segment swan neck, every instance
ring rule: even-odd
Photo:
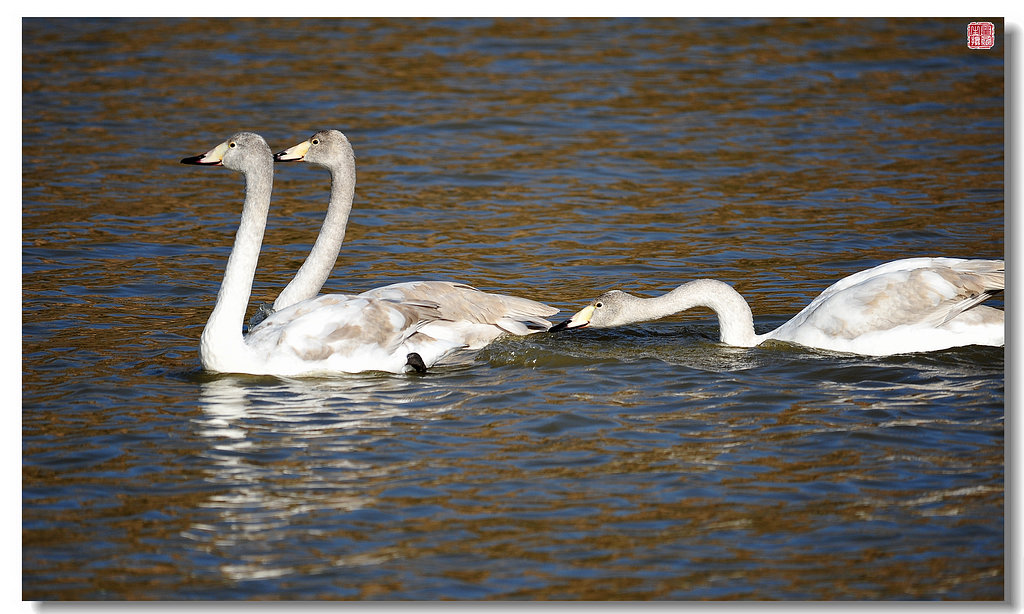
[[[274,310],[280,310],[317,295],[332,272],[342,245],[353,203],[355,188],[355,173],[354,162],[342,167],[330,169],[332,179],[330,201],[323,225],[311,251],[296,275],[277,298],[273,306]]]
[[[265,164],[243,172],[245,177],[245,198],[240,222],[215,305],[202,335],[200,353],[204,368],[221,371],[225,370],[217,364],[218,357],[233,355],[238,351],[244,351],[245,346],[242,331],[245,312],[248,304],[263,238],[271,197],[273,178],[272,160],[268,158]]]
[[[757,345],[760,341],[753,328],[753,317],[749,306],[740,294],[728,284],[716,280],[704,279],[684,284],[666,295],[652,299],[652,308],[662,313],[659,318],[696,307],[704,307],[712,309],[718,318],[721,342],[732,346],[751,347]]]

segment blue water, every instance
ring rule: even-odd
[[[566,317],[608,288],[654,296],[698,276],[728,280],[750,301],[759,333],[779,325],[836,279],[891,259],[923,255],[1000,258],[1004,255],[1003,25],[990,52],[966,49],[966,20],[23,20],[22,307],[22,598],[28,600],[1002,600],[1004,596],[1004,349],[975,347],[877,360],[774,344],[745,350],[717,344],[717,324],[707,310],[617,329],[499,339],[467,364],[415,376],[368,374],[304,380],[210,375],[198,367],[197,340],[213,303],[241,209],[242,181],[229,170],[178,165],[241,129],[259,131],[277,152],[326,127],[345,131],[355,148],[359,170],[355,209],[328,292],[351,292],[412,279],[448,279],[551,303]],[[306,164],[281,166],[250,309],[276,296],[306,256],[326,208],[328,176]]]

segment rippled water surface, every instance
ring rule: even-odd
[[[350,136],[360,164],[356,203],[345,244],[326,291],[355,292],[406,279],[448,279],[544,301],[570,314],[606,288],[656,295],[697,276],[724,279],[750,299],[759,332],[777,326],[837,278],[888,260],[921,255],[1004,257],[1003,31],[989,52],[966,48],[966,20],[27,20],[23,21],[22,596],[27,600],[164,599],[680,599],[1004,599],[1004,352],[980,347],[879,359],[830,354],[779,344],[750,349],[721,347],[710,311],[616,329],[500,339],[466,364],[416,376],[368,374],[309,380],[209,375],[199,369],[196,344],[215,297],[240,211],[242,180],[229,170],[178,165],[242,129],[261,133],[276,151],[304,140],[316,128],[338,128]],[[322,169],[281,165],[250,309],[277,296],[306,255],[326,208],[329,178]]]

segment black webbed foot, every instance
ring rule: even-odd
[[[427,368],[422,358],[418,353],[413,352],[408,354],[407,355],[407,361],[406,366],[411,367],[417,374],[424,374],[427,372]]]

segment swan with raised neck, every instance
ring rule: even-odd
[[[548,330],[553,324],[544,318],[559,312],[556,308],[522,297],[483,292],[465,284],[443,281],[418,280],[397,283],[364,292],[358,296],[402,302],[425,302],[436,305],[443,319],[450,321],[447,327],[438,322],[433,325],[434,332],[444,338],[459,339],[470,349],[479,349],[504,333],[523,335]],[[319,130],[307,139],[274,155],[275,160],[286,162],[302,161],[327,169],[331,176],[331,197],[323,227],[310,254],[295,277],[280,295],[271,309],[262,308],[252,322],[253,329],[258,326],[262,317],[316,295],[329,276],[341,247],[352,207],[356,182],[355,156],[350,142],[342,132],[333,130]]]
[[[323,130],[315,133],[308,139],[273,156],[275,161],[303,161],[328,169],[331,177],[331,188],[329,204],[321,230],[310,253],[294,277],[273,303],[272,311],[278,311],[304,300],[317,296],[334,268],[346,231],[353,204],[356,184],[355,154],[347,137],[339,130]]]
[[[355,296],[325,295],[303,300],[274,313],[243,336],[242,325],[266,225],[273,183],[273,157],[263,137],[251,132],[239,132],[207,153],[182,159],[183,164],[222,166],[242,173],[245,180],[245,195],[241,219],[214,308],[200,339],[200,358],[204,368],[210,371],[290,376],[379,371],[402,373],[411,370],[421,371],[462,350],[478,348],[503,333],[528,334],[549,328],[551,324],[542,318],[558,310],[527,299],[488,294],[454,282],[415,282],[387,286]],[[429,299],[435,295],[444,297],[445,304]],[[466,318],[455,319],[455,311]]]
[[[207,153],[182,159],[183,164],[222,166],[242,173],[245,181],[245,195],[240,222],[213,310],[201,335],[200,358],[204,368],[213,371],[231,371],[235,363],[245,363],[250,354],[242,334],[242,326],[251,291],[268,215],[273,185],[273,160],[270,148],[260,135],[249,132],[239,132]]]

